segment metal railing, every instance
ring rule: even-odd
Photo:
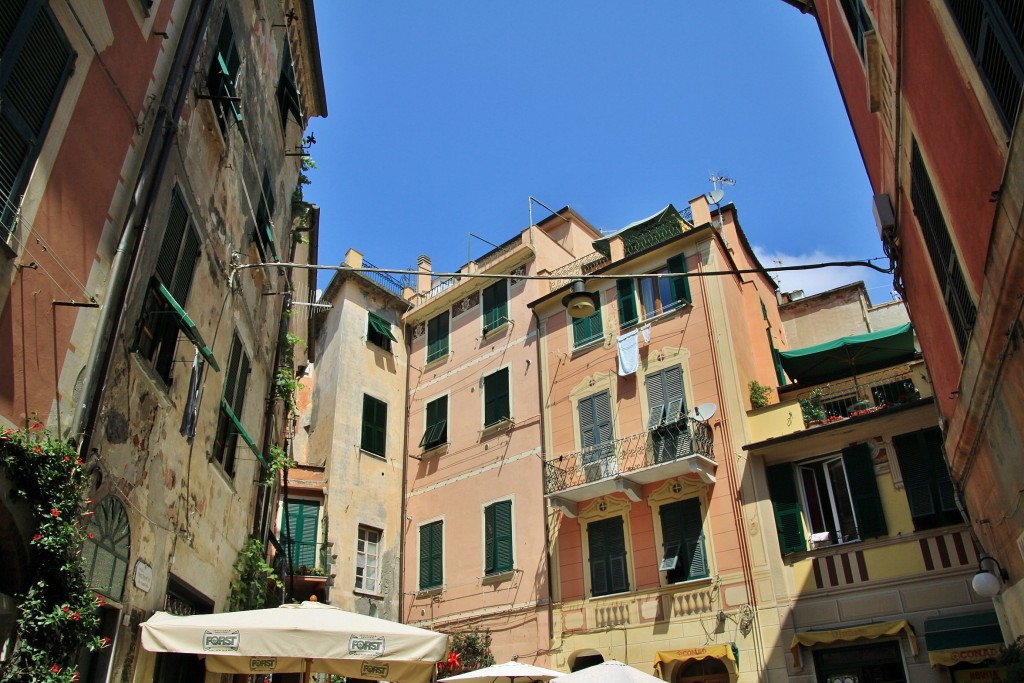
[[[656,223],[631,229],[623,234],[624,250],[625,256],[630,256],[667,241],[680,235],[686,227],[683,223],[672,216],[665,216]]]
[[[403,279],[399,279],[386,273],[374,272],[364,272],[360,274],[392,293],[398,296],[402,296],[403,289],[410,284],[410,277],[405,275]],[[367,268],[378,268],[364,259],[363,266]]]
[[[560,267],[551,272],[551,276],[565,276],[565,279],[551,279],[549,282],[550,290],[553,291],[569,283],[573,279],[579,276],[591,273],[606,264],[610,262],[610,257],[598,252],[594,252]]]
[[[522,235],[520,234],[511,239],[488,252],[473,261],[478,269],[482,270],[487,266],[499,260],[512,251],[522,243]]]
[[[328,548],[327,543],[304,542],[296,542],[284,536],[280,541],[284,554],[277,557],[275,562],[284,574],[288,573],[288,559],[290,554],[292,564],[292,575],[326,576],[328,564]]]
[[[675,423],[592,446],[573,453],[561,455],[545,463],[545,494],[552,494],[572,488],[645,468],[674,462],[695,455],[701,455],[714,461],[712,428],[706,423],[689,417],[683,417]]]
[[[858,416],[920,399],[921,395],[913,380],[913,373],[908,370],[899,370],[871,374],[864,378],[840,380],[816,387],[797,396],[800,400],[805,419],[811,420],[832,421],[839,419]]]

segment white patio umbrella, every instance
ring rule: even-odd
[[[649,674],[616,660],[608,660],[601,663],[551,680],[551,683],[665,683],[662,679]]]
[[[304,673],[306,682],[316,672],[403,683],[429,683],[437,662],[443,659],[448,647],[448,635],[358,614],[313,601],[274,608],[177,617],[160,611],[142,624],[142,646],[150,652],[190,653],[205,657],[207,671],[219,673]]]
[[[561,672],[537,666],[516,661],[510,661],[444,678],[438,679],[439,683],[524,683],[528,681],[546,681],[565,675]]]

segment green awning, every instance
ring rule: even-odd
[[[237,432],[256,456],[260,462],[266,465],[266,461],[261,451],[255,442],[242,425],[240,421],[226,401],[222,399],[221,403],[221,407],[233,424]]]
[[[370,325],[378,332],[392,341],[397,342],[396,338],[392,335],[390,324],[370,312],[369,317]]]
[[[929,618],[925,620],[925,637],[929,660],[932,665],[953,666],[960,663],[979,663],[997,657],[1004,640],[995,612],[990,610],[983,612],[953,616]]]
[[[195,324],[165,286],[157,280],[153,280],[158,292],[174,313],[176,321],[179,327],[186,336],[196,347],[215,371],[219,372],[220,368],[211,350],[202,337]]]
[[[817,345],[779,353],[781,364],[791,379],[805,385],[817,384],[839,378],[854,376],[859,373],[881,369],[913,359],[917,353],[914,342],[914,332],[910,323],[875,332],[845,337]]]

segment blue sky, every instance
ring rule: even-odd
[[[432,258],[435,271],[452,270],[491,248],[469,232],[499,244],[529,225],[528,196],[556,209],[569,204],[600,230],[613,231],[673,203],[682,209],[690,198],[710,190],[712,171],[736,179],[725,195],[737,207],[742,227],[766,266],[882,256],[870,208],[871,191],[815,21],[779,0],[648,0],[640,2],[553,0],[405,2],[317,0],[316,9],[330,117],[310,121],[318,143],[310,150],[318,166],[305,196],[321,206],[320,262],[337,265],[351,246],[377,267],[409,268],[423,252]],[[890,300],[891,278],[864,268],[780,274],[781,290],[819,291],[864,279],[874,303]],[[545,215],[535,207],[534,221]]]

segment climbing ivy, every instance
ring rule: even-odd
[[[257,538],[251,537],[240,551],[233,566],[233,579],[229,586],[228,610],[259,609],[279,604],[279,592],[281,584],[274,570],[266,560],[266,550],[264,544]]]

